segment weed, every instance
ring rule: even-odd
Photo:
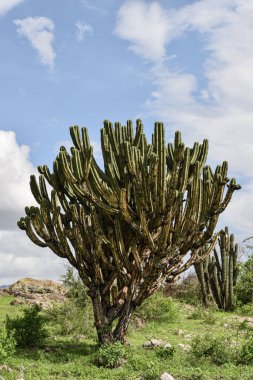
[[[235,348],[231,346],[231,342],[229,338],[223,337],[214,337],[208,333],[203,336],[198,336],[193,339],[192,343],[192,347],[191,351],[194,356],[198,358],[202,358],[205,357],[211,359],[212,362],[218,365],[221,365],[226,363],[233,362],[235,358]]]
[[[116,342],[116,343],[108,345],[104,345],[100,347],[94,355],[93,359],[95,364],[99,367],[112,368],[116,368],[122,365],[125,359],[127,354],[126,349],[121,343]]]
[[[167,348],[163,347],[157,348],[155,351],[156,355],[160,358],[165,359],[172,358],[174,356],[175,352],[175,347],[172,346]]]

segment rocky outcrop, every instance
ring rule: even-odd
[[[62,302],[66,300],[68,291],[63,285],[57,282],[50,280],[40,280],[29,278],[25,278],[18,281],[9,287],[1,290],[1,294],[8,294],[13,296],[16,298],[10,303],[13,305],[20,305],[25,304],[29,305],[34,304],[40,304],[44,308],[48,308],[53,303],[58,302]]]

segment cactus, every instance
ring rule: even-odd
[[[78,271],[83,282],[87,287],[93,304],[95,323],[99,342],[123,341],[132,312],[148,297],[153,294],[164,279],[173,279],[194,263],[205,258],[200,256],[198,248],[211,241],[208,251],[211,251],[217,239],[217,235],[212,238],[219,215],[227,207],[234,191],[240,188],[234,179],[229,180],[227,176],[227,163],[225,162],[213,172],[209,166],[205,166],[208,149],[208,141],[204,140],[203,144],[194,143],[193,148],[185,147],[181,140],[181,133],[176,131],[174,143],[165,144],[165,133],[163,124],[156,121],[151,144],[147,141],[141,120],[137,120],[135,134],[131,120],[124,126],[105,121],[101,133],[101,144],[104,163],[104,169],[100,168],[94,158],[86,128],[71,127],[70,132],[74,145],[69,152],[62,146],[54,162],[52,173],[47,166],[38,166],[39,179],[31,176],[30,187],[39,207],[25,207],[26,216],[20,219],[18,226],[25,231],[32,242],[42,247],[48,247],[57,255],[68,260]],[[52,189],[51,194],[47,193],[50,186]],[[191,250],[191,257],[186,256]]]
[[[234,307],[234,288],[236,284],[238,273],[238,244],[234,244],[234,234],[229,235],[227,226],[224,231],[221,232],[218,241],[219,252],[215,246],[212,254],[203,261],[198,263],[194,264],[195,270],[200,284],[203,302],[207,307],[211,298],[214,301],[219,309],[228,310],[232,310]],[[200,249],[203,256],[208,247],[206,246]]]

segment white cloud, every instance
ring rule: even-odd
[[[17,143],[15,133],[11,131],[4,131],[0,130],[0,184],[1,182],[0,191],[0,213],[12,211],[19,212],[24,208],[24,204],[29,204],[32,200],[32,195],[30,195],[29,186],[29,175],[35,172],[35,170],[32,164],[29,160],[29,147],[24,145],[20,146]]]
[[[11,284],[21,278],[27,277],[45,279],[52,279],[57,280],[65,271],[64,266],[67,262],[65,260],[61,259],[54,254],[47,248],[41,248],[33,244],[27,237],[23,231],[0,231],[0,259],[1,263],[0,270],[0,284]]]
[[[236,236],[238,241],[242,241],[247,238],[253,235],[252,221],[253,209],[253,183],[249,184],[244,186],[236,195],[233,200],[229,205],[226,211],[223,216],[223,225],[231,226],[231,222],[236,230]]]
[[[149,75],[154,88],[146,102],[147,112],[156,118],[165,121],[169,127],[168,132],[171,137],[175,130],[182,130],[183,138],[187,144],[192,144],[195,140],[199,141],[206,137],[210,140],[209,159],[213,166],[225,160],[229,161],[229,175],[239,177],[246,185],[242,191],[236,193],[231,204],[221,220],[239,230],[241,235],[245,232],[253,231],[253,222],[251,217],[253,201],[253,81],[252,73],[253,61],[253,3],[242,0],[199,0],[180,8],[166,9],[154,2],[140,1],[126,1],[119,10],[116,27],[116,32],[119,37],[127,40],[133,52],[150,61]],[[201,83],[198,76],[187,70],[187,63],[179,61],[178,57],[171,58],[170,44],[188,36],[190,41],[191,32],[197,33],[202,44],[203,63],[199,74],[205,79]],[[156,38],[152,38],[149,34],[149,24],[160,31],[155,33]],[[193,62],[195,53],[193,48],[189,62]]]
[[[4,15],[5,14],[13,8],[18,5],[25,1],[23,0],[1,0],[0,3],[0,15]]]
[[[58,258],[47,248],[42,249],[36,246],[29,240],[24,231],[18,230],[17,223],[20,217],[24,215],[24,207],[28,205],[37,205],[31,193],[29,185],[29,179],[30,175],[36,172],[29,158],[29,147],[24,145],[20,146],[17,143],[15,133],[11,131],[1,131],[0,132],[0,230],[0,284],[10,283],[27,276],[44,278],[48,277],[53,278],[58,278],[60,273],[64,272],[63,261]]]
[[[93,27],[85,22],[79,21],[75,23],[76,27],[76,39],[78,42],[82,42],[85,36],[94,34],[93,33]]]
[[[120,38],[130,41],[130,45],[129,49],[145,58],[154,61],[161,59],[165,56],[166,50],[166,45],[168,41],[169,33],[169,29],[167,21],[167,17],[160,5],[156,2],[147,4],[143,1],[137,0],[128,1],[123,4],[117,13],[117,22],[115,32]]]
[[[54,65],[54,61],[56,55],[53,48],[53,44],[54,34],[53,35],[54,28],[54,24],[52,20],[48,18],[44,17],[28,17],[28,18],[16,20],[14,22],[17,26],[17,31],[20,36],[25,37],[29,40],[32,45],[37,51],[39,55],[41,62],[45,65],[52,69]]]

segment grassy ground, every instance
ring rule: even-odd
[[[191,353],[183,351],[177,344],[191,344],[192,339],[199,334],[211,333],[215,336],[233,337],[235,341],[242,339],[242,335],[237,332],[239,324],[232,314],[216,312],[206,314],[200,309],[195,309],[182,304],[176,308],[177,315],[172,318],[173,322],[162,320],[146,323],[144,327],[137,328],[133,323],[130,327],[128,335],[127,358],[121,367],[113,369],[99,368],[94,364],[94,355],[97,349],[95,338],[84,338],[78,343],[70,337],[53,336],[49,339],[47,348],[32,350],[18,350],[14,355],[3,360],[1,364],[6,364],[14,370],[10,372],[4,370],[0,371],[0,375],[6,380],[15,380],[22,374],[26,380],[66,379],[71,380],[77,379],[98,380],[108,379],[113,380],[156,380],[164,372],[170,373],[177,380],[253,380],[253,367],[248,365],[237,365],[230,363],[222,365],[216,365],[206,358],[197,360]],[[160,339],[171,344],[175,347],[175,355],[171,358],[162,358],[157,355],[157,349],[146,349],[142,347],[143,342],[152,338]],[[9,306],[12,297],[0,296],[0,320],[4,319],[6,314],[13,316],[21,312],[22,307]],[[179,336],[178,330],[182,330]]]

